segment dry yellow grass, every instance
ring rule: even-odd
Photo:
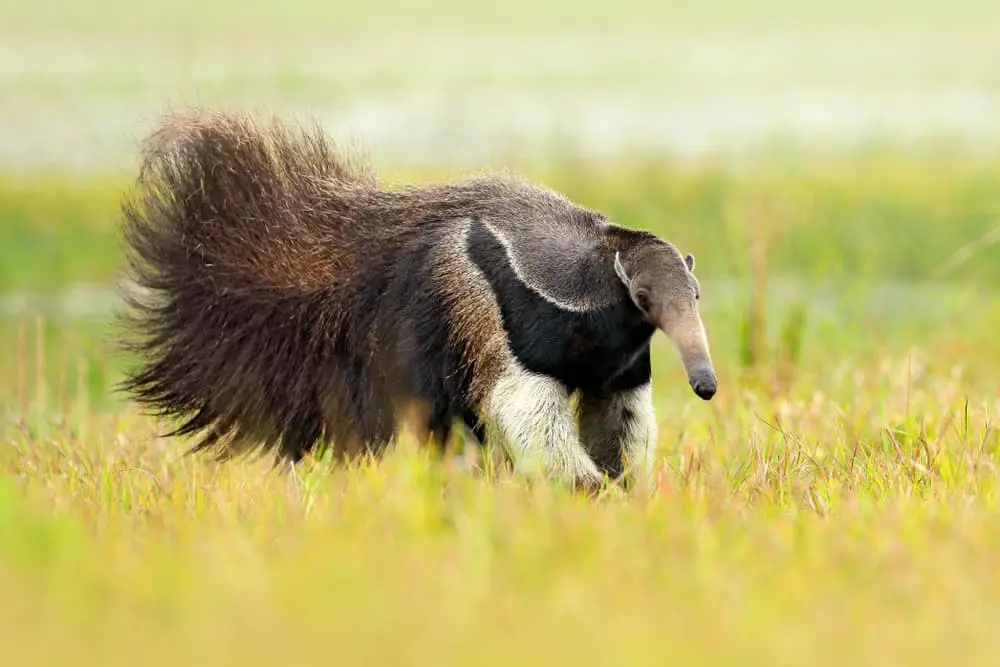
[[[594,500],[542,485],[531,488],[501,472],[485,476],[430,458],[407,444],[382,461],[337,468],[318,461],[294,471],[272,471],[269,461],[217,464],[183,455],[182,444],[156,439],[154,423],[128,411],[67,411],[68,423],[20,421],[6,429],[0,468],[0,639],[12,664],[175,664],[196,661],[246,665],[319,659],[340,664],[878,664],[989,664],[1000,656],[1000,588],[997,468],[1000,443],[990,421],[1000,403],[967,399],[962,377],[950,369],[923,371],[908,354],[868,369],[851,366],[797,398],[768,396],[758,383],[732,377],[710,410],[664,391],[659,407],[664,426],[659,486],[649,498],[609,492]]]

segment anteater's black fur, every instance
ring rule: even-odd
[[[400,405],[413,398],[427,399],[431,429],[443,435],[451,418],[463,418],[481,434],[469,397],[472,370],[448,336],[453,317],[428,279],[453,221],[485,216],[527,219],[537,215],[596,216],[556,194],[517,180],[495,177],[393,191],[380,189],[365,162],[340,154],[318,128],[292,129],[276,121],[262,125],[249,117],[209,113],[172,114],[147,141],[135,193],[124,203],[126,249],[136,289],[125,295],[132,309],[124,322],[135,335],[125,344],[143,360],[121,386],[160,417],[184,418],[171,435],[201,435],[193,450],[212,448],[224,456],[259,447],[296,461],[322,441],[333,443],[338,451],[377,450],[393,437]],[[640,325],[630,347],[646,345],[653,328]],[[648,354],[638,360],[636,384],[648,379]]]
[[[515,275],[499,243],[478,219],[470,227],[467,250],[469,257],[485,277],[496,297],[509,346],[514,357],[528,370],[558,379],[570,393],[580,390],[594,394],[632,389],[650,381],[651,375],[649,341],[655,329],[626,296],[608,306],[584,313],[567,311],[556,306],[531,291]],[[552,266],[554,272],[566,271],[564,266]]]

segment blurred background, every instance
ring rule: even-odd
[[[527,173],[628,225],[650,228],[695,254],[704,288],[702,306],[714,352],[725,374],[762,367],[773,391],[793,390],[801,377],[829,378],[844,357],[860,363],[915,346],[928,351],[928,363],[955,364],[972,354],[1000,356],[992,333],[1000,320],[995,291],[1000,275],[1000,3],[990,0],[919,0],[873,3],[860,0],[645,2],[636,0],[473,3],[455,1],[332,3],[314,0],[242,1],[9,0],[0,5],[0,324],[2,396],[9,417],[61,401],[114,405],[109,389],[119,361],[109,346],[116,274],[119,270],[118,207],[136,167],[137,143],[166,108],[192,105],[274,111],[292,120],[318,118],[335,138],[364,145],[388,185],[504,167]],[[995,390],[995,382],[983,369],[980,384]]]
[[[209,654],[241,665],[331,654],[357,664],[593,664],[632,664],[670,651],[688,664],[894,664],[997,664],[976,659],[997,653],[1000,444],[995,426],[1000,397],[1000,0],[564,0],[499,2],[370,0],[0,0],[0,642],[15,664],[119,664],[178,665]],[[697,257],[701,309],[721,387],[711,403],[695,399],[666,337],[654,337],[654,387],[664,465],[654,502],[580,499],[448,474],[404,455],[362,472],[301,467],[288,476],[193,456],[111,391],[128,359],[116,352],[121,202],[136,174],[138,144],[164,110],[190,105],[277,113],[291,121],[317,119],[334,137],[366,148],[386,188],[501,168],[521,172],[626,225],[652,230]]]

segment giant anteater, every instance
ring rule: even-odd
[[[380,188],[365,161],[338,150],[318,127],[305,128],[239,114],[191,111],[169,114],[146,140],[135,191],[123,203],[126,249],[136,290],[125,295],[131,308],[125,317],[133,335],[124,345],[144,358],[121,386],[156,415],[184,418],[169,435],[202,434],[191,451],[213,449],[222,457],[258,449],[295,461],[324,443],[341,455],[383,452],[399,433],[400,416],[407,406],[422,405],[427,432],[443,442],[454,423],[464,422],[479,439],[496,434],[514,461],[557,478],[590,487],[628,471],[648,472],[658,431],[651,399],[650,338],[658,328],[675,344],[695,394],[708,401],[717,384],[697,304],[699,284],[693,274],[694,258],[648,232],[624,228],[548,189],[505,175],[393,190]]]

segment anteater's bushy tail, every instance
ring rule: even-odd
[[[124,205],[124,237],[133,286],[124,296],[131,309],[122,319],[131,335],[124,347],[140,356],[140,363],[120,386],[157,416],[185,418],[169,435],[203,434],[193,450],[217,447],[222,457],[257,446],[297,460],[321,437],[348,440],[379,435],[386,429],[380,411],[372,410],[378,383],[366,374],[371,365],[370,305],[365,303],[360,262],[370,265],[392,230],[370,213],[382,197],[366,164],[340,154],[318,128],[293,130],[275,120],[260,124],[251,117],[216,113],[170,114],[145,143],[136,190]]]

